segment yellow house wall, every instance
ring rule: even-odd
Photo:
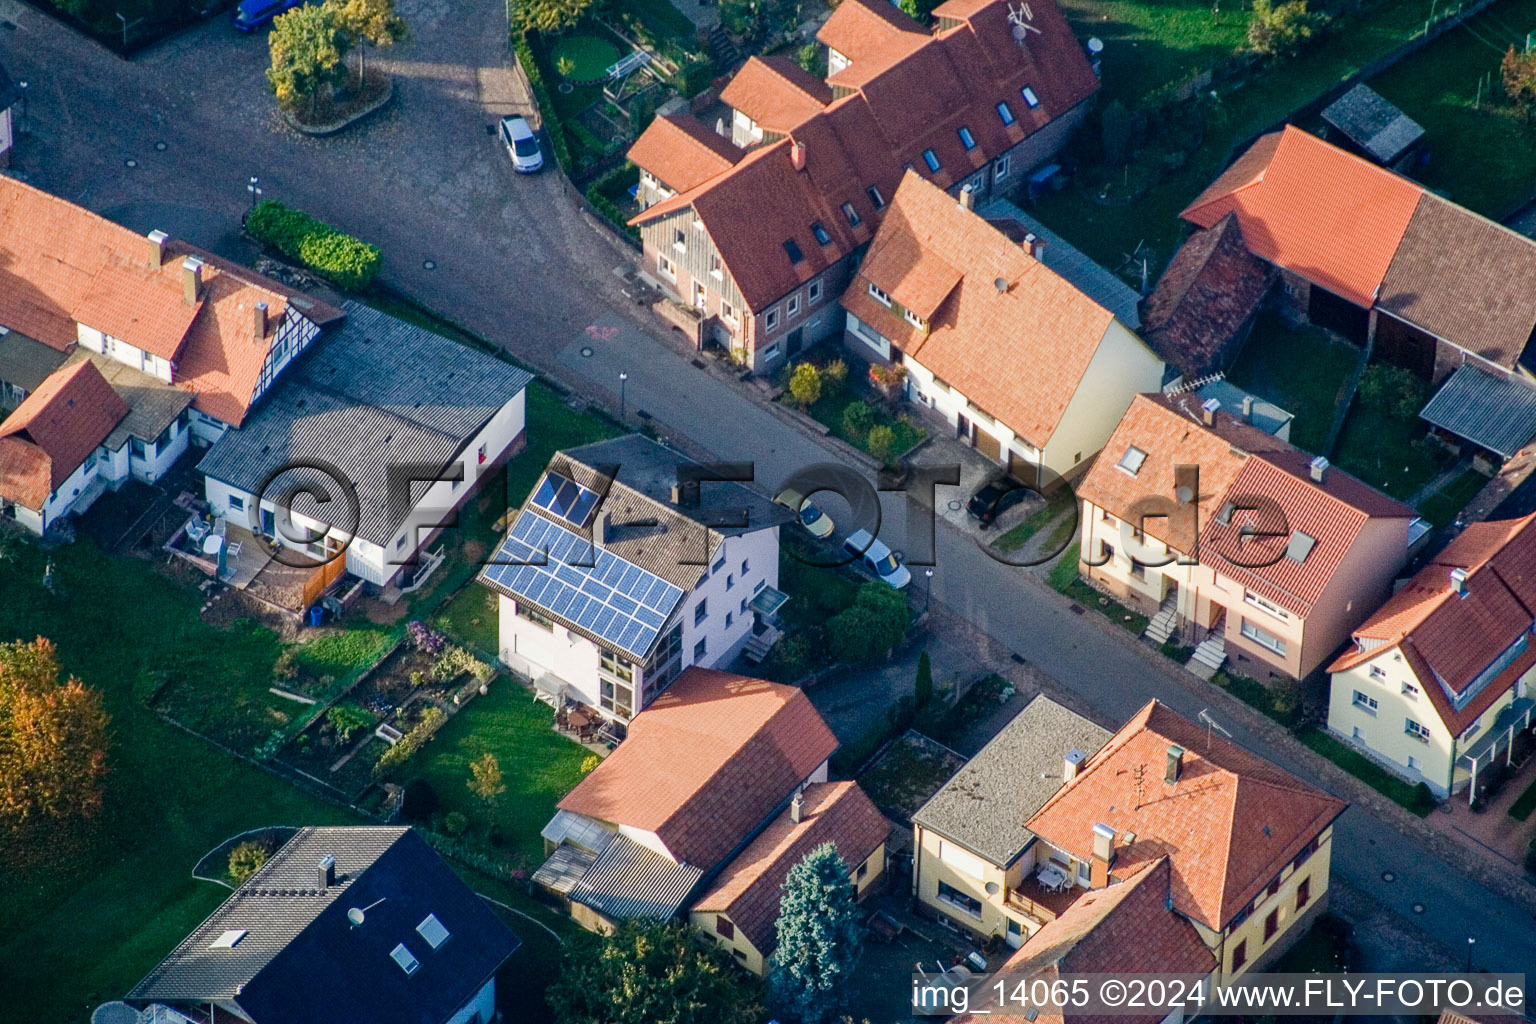
[[[1160,391],[1165,363],[1132,332],[1117,320],[1112,320],[1056,428],[1043,448],[1042,464],[1061,478],[1070,477],[1076,469],[1103,448],[1137,393]]]
[[[1008,919],[1019,922],[1026,937],[1039,928],[1039,924],[1021,912],[1005,908],[1005,894],[1012,888],[1016,888],[1024,876],[1034,865],[1033,849],[1027,850],[1013,866],[1005,870],[987,862],[982,877],[975,877],[941,860],[940,847],[943,837],[914,824],[914,836],[917,855],[914,863],[915,893],[920,901],[932,911],[981,936],[1005,935]],[[981,902],[981,915],[977,917],[938,897],[940,880]],[[989,895],[987,888],[988,882],[997,885],[997,892]]]
[[[1424,689],[1438,684],[1433,680],[1419,680],[1397,647],[1384,647],[1375,657],[1331,677],[1328,729],[1352,744],[1364,747],[1411,781],[1423,781],[1441,798],[1467,782],[1466,772],[1452,764],[1457,752],[1480,738],[1480,729],[1459,743],[1441,720]],[[1480,716],[1483,729],[1514,699],[1518,688],[1529,689],[1536,680],[1536,667],[1530,669]],[[1406,720],[1410,718],[1430,729],[1427,743],[1406,733]],[[1374,712],[1353,704],[1356,690],[1378,701]],[[1417,694],[1403,693],[1405,683],[1417,688]],[[1380,670],[1380,676],[1372,676],[1372,669]],[[1415,758],[1415,767],[1409,766],[1409,758]]]
[[[1287,864],[1282,871],[1280,889],[1274,896],[1262,897],[1258,908],[1237,927],[1229,929],[1212,951],[1219,954],[1221,978],[1230,980],[1266,966],[1300,937],[1308,923],[1326,906],[1331,868],[1331,844],[1332,826],[1321,833],[1319,847],[1298,870]],[[1264,920],[1276,907],[1280,910],[1277,932],[1266,942],[1263,937]],[[1296,892],[1301,881],[1311,878],[1310,900],[1299,912],[1296,907]],[[1237,946],[1246,941],[1246,961],[1242,967],[1234,970],[1233,961]],[[1209,934],[1202,928],[1202,935],[1210,942]]]

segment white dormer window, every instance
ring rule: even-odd
[[[890,298],[886,292],[885,292],[872,282],[868,283],[868,293],[879,302],[887,307],[892,305]]]
[[[925,327],[925,321],[920,317],[915,314],[909,309],[904,309],[904,318],[907,322],[916,327],[921,329]]]
[[[1131,476],[1137,476],[1147,456],[1146,452],[1134,446],[1129,446],[1117,464],[1117,468]]]
[[[1028,106],[1032,109],[1038,107],[1040,103],[1036,94],[1031,87],[1026,86],[1021,89],[1021,95]]]

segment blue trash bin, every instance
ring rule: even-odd
[[[321,625],[323,617],[324,611],[321,606],[317,605],[309,608],[309,625],[313,627]]]

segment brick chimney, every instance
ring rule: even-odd
[[[1072,782],[1077,776],[1082,764],[1087,758],[1086,753],[1080,749],[1072,748],[1064,756],[1063,780],[1067,783]]]
[[[253,321],[254,337],[259,340],[265,338],[268,326],[268,303],[261,301],[255,304],[253,312]]]
[[[148,244],[147,251],[147,264],[149,268],[157,270],[163,265],[165,247],[168,241],[168,236],[165,232],[158,230],[153,230],[146,235]]]
[[[793,141],[790,150],[790,157],[792,165],[797,172],[803,172],[805,168],[806,158],[806,151],[805,144],[800,141]]]
[[[188,256],[183,263],[183,296],[185,304],[194,305],[199,301],[202,284],[203,261],[194,256]]]
[[[1309,464],[1309,473],[1312,481],[1320,484],[1324,483],[1329,465],[1328,459],[1322,456],[1316,456]]]
[[[797,824],[801,822],[803,817],[803,797],[800,792],[796,792],[793,797],[790,806],[790,814],[791,822]]]
[[[1221,409],[1221,403],[1216,399],[1212,398],[1207,400],[1201,405],[1202,415],[1202,422],[1207,426],[1213,426],[1216,418],[1216,413]]]
[[[971,185],[967,184],[962,187],[959,193],[959,204],[962,209],[969,211],[974,211],[975,199],[974,191]]]
[[[1115,857],[1114,845],[1116,837],[1116,831],[1108,824],[1098,823],[1092,827],[1092,856],[1090,862],[1090,887],[1096,889],[1105,887],[1108,883],[1108,874]]]

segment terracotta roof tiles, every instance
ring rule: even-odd
[[[0,426],[0,495],[33,510],[40,510],[50,494],[59,487],[109,435],[114,427],[128,414],[128,407],[95,366],[86,360],[54,371]]]
[[[668,114],[656,117],[631,147],[627,155],[631,161],[678,192],[685,192],[727,170],[740,160],[744,152],[693,116]]]
[[[1171,868],[1170,891],[1175,910],[1213,929],[1225,928],[1281,870],[1342,813],[1346,804],[1243,748],[1152,701],[1087,762],[1074,781],[1057,792],[1028,822],[1028,829],[1078,858],[1091,859],[1094,824],[1106,824],[1120,835],[1134,834],[1134,842],[1118,845],[1110,877],[1126,877],[1166,856]],[[1184,749],[1177,782],[1165,782],[1165,766],[1171,745]]]
[[[1196,232],[1180,248],[1145,302],[1142,319],[1145,338],[1166,361],[1176,366],[1189,379],[1226,369],[1236,355],[1236,349],[1270,286],[1273,271],[1247,250],[1237,217],[1229,212],[1210,229]]]
[[[785,56],[776,55],[767,57],[751,56],[721,92],[720,100],[734,109],[739,110],[766,131],[783,133],[820,112],[833,98],[832,89]]]
[[[628,739],[560,801],[559,808],[657,835],[677,862],[712,870],[763,820],[787,799],[836,749],[837,741],[801,689],[698,667],[688,669],[630,723]]]
[[[725,867],[710,891],[693,906],[693,911],[725,913],[764,958],[771,955],[776,945],[776,928],[783,882],[790,869],[821,844],[832,843],[851,872],[884,843],[892,827],[854,780],[810,784],[803,789],[802,821],[793,823],[789,809],[781,813],[752,843]]]

